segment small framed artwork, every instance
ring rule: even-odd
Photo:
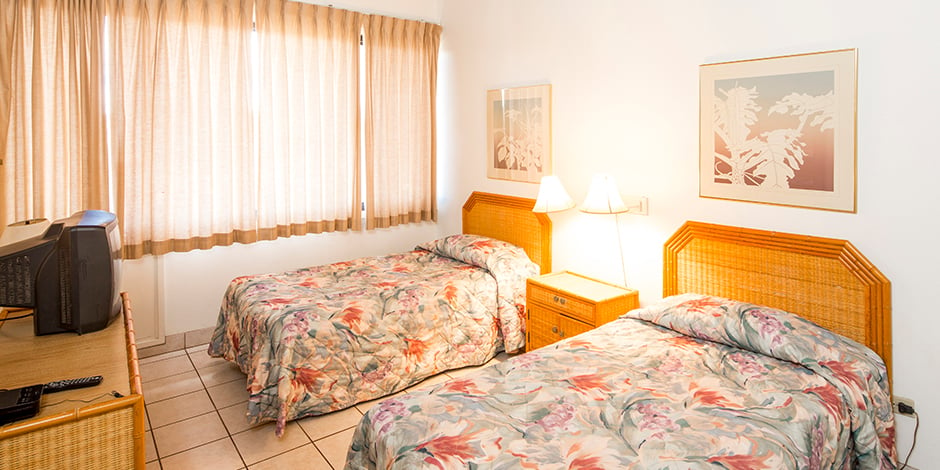
[[[487,94],[487,176],[490,178],[524,182],[538,183],[542,176],[551,174],[551,85],[539,85],[535,86],[489,90]]]
[[[855,49],[841,50],[701,65],[700,73],[700,196],[706,197],[847,212],[856,212],[856,121],[857,53]]]

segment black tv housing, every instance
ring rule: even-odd
[[[97,210],[78,211],[70,217],[54,221],[43,234],[0,247],[0,306],[9,307],[33,308],[34,334],[41,335],[67,332],[86,333],[104,329],[120,312],[121,242],[116,215],[109,212]]]

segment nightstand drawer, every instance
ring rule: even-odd
[[[593,329],[593,325],[581,322],[538,306],[534,305],[529,307],[527,328],[528,332],[528,339],[527,350],[533,350],[551,344],[555,342]]]
[[[593,279],[571,272],[563,271],[546,274],[527,279],[527,350],[532,350],[581,333],[613,320],[624,313],[638,307],[638,294],[635,290]]]
[[[555,319],[555,315],[551,312],[531,305],[528,310],[527,327],[527,345],[526,350],[531,351],[555,342],[559,339],[558,335],[552,332],[552,328],[558,328]]]
[[[564,293],[539,287],[534,287],[529,289],[528,296],[528,301],[540,303],[555,310],[583,320],[590,323],[595,322],[595,305],[582,301]]]

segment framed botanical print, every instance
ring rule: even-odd
[[[700,65],[700,196],[847,212],[856,212],[856,49],[833,51]]]
[[[489,90],[487,94],[487,176],[491,178],[525,182],[538,183],[542,176],[551,174],[551,84],[535,86]]]

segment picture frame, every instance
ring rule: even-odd
[[[839,50],[700,65],[700,197],[724,199],[844,212],[856,213],[857,49]]]
[[[487,131],[487,146],[486,161],[488,178],[533,183],[538,183],[542,176],[550,175],[552,171],[551,138],[551,84],[488,90],[486,99]]]

